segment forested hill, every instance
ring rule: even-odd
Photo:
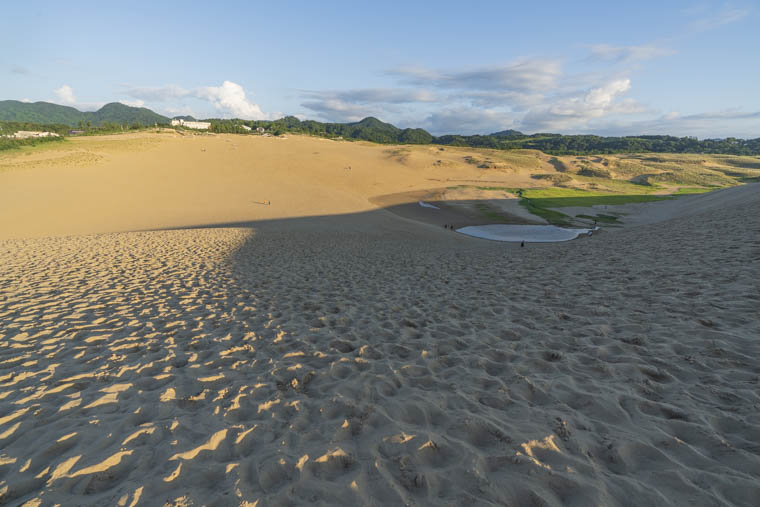
[[[255,133],[258,127],[271,134],[297,133],[350,140],[362,140],[386,144],[428,144],[499,149],[534,149],[555,155],[571,155],[654,152],[663,153],[713,153],[743,155],[760,155],[760,138],[746,140],[732,138],[699,140],[692,137],[657,136],[649,135],[618,137],[606,137],[591,135],[568,135],[545,133],[527,135],[515,130],[506,130],[486,135],[445,135],[436,137],[421,128],[400,128],[371,117],[352,123],[330,123],[307,120],[302,121],[295,117],[289,116],[273,121],[256,121],[211,119],[211,131],[221,133]],[[121,125],[133,127],[170,124],[170,119],[145,108],[137,108],[118,103],[111,103],[94,112],[81,112],[74,108],[45,102],[28,103],[10,100],[0,102],[0,121],[46,124],[60,124],[76,127],[91,125],[95,127]],[[253,131],[243,130],[243,125],[250,127]]]
[[[760,138],[748,140],[731,138],[701,141],[694,137],[650,136],[605,137],[590,135],[567,135],[543,133],[527,135],[515,130],[507,130],[487,135],[462,136],[456,135],[433,136],[423,129],[401,129],[372,117],[353,123],[326,123],[309,120],[302,121],[297,118],[290,116],[274,121],[211,120],[214,132],[245,132],[240,125],[256,128],[260,127],[276,135],[284,133],[301,133],[319,136],[391,144],[432,144],[467,147],[477,147],[497,149],[535,149],[554,155],[571,155],[649,152],[674,153],[713,153],[747,155],[760,155]]]
[[[119,103],[108,103],[96,112],[83,112],[71,107],[45,102],[28,103],[12,100],[0,101],[0,121],[46,124],[62,124],[74,127],[85,125],[89,122],[96,127],[107,123],[120,124],[139,124],[143,125],[164,124],[170,123],[169,118],[158,114],[146,108],[140,108],[129,106]]]

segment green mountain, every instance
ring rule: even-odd
[[[81,120],[86,121],[84,113],[72,107],[65,106],[44,102],[27,103],[13,100],[0,101],[0,121],[19,122],[30,122],[44,124],[54,123],[59,124],[75,125]]]
[[[134,107],[114,102],[105,105],[100,109],[92,114],[92,123],[96,125],[101,125],[106,122],[117,123],[123,124],[128,123],[132,124],[137,123],[144,125],[161,124],[169,124],[171,119],[156,113],[149,109],[142,107]]]
[[[108,103],[96,112],[82,112],[72,107],[43,102],[28,103],[12,100],[0,101],[0,121],[19,122],[30,122],[44,124],[56,123],[72,126],[78,126],[80,122],[91,122],[94,126],[99,126],[105,123],[133,124],[138,123],[145,125],[151,125],[155,123],[164,124],[170,123],[169,118],[158,114],[146,108],[131,107],[120,103]]]

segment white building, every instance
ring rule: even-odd
[[[246,125],[241,125],[242,128],[248,131],[251,131],[252,129],[252,128]]]
[[[195,129],[206,129],[210,128],[210,122],[188,121],[181,119],[174,119],[170,121],[172,126],[182,126],[186,128]]]
[[[20,139],[33,138],[46,137],[60,137],[57,133],[38,131],[19,131],[11,136]]]

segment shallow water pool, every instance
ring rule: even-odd
[[[471,236],[491,240],[509,242],[518,242],[525,241],[526,243],[547,242],[559,242],[571,240],[576,238],[580,235],[586,235],[593,229],[586,229],[564,228],[551,225],[516,225],[494,224],[495,225],[470,226],[457,229],[457,232]]]

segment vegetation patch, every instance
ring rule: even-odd
[[[560,173],[544,173],[540,174],[532,174],[531,178],[539,180],[547,180],[552,182],[553,184],[558,185],[572,181],[572,177],[566,174]]]
[[[693,187],[680,187],[671,195],[688,195],[706,193],[716,189],[715,188]]]
[[[597,168],[592,166],[583,166],[578,172],[577,174],[583,176],[599,178],[611,178],[611,174],[609,170],[601,168]]]
[[[555,157],[551,157],[548,162],[554,167],[556,171],[563,173],[568,172],[570,171],[570,167],[564,162]]]
[[[481,169],[501,169],[506,168],[506,164],[494,161],[488,158],[484,159],[479,159],[470,155],[464,157],[464,161],[469,164],[474,165]]]
[[[524,206],[532,213],[543,218],[553,225],[565,226],[572,225],[572,217],[551,208],[574,207],[590,207],[596,205],[615,205],[631,203],[659,201],[674,198],[670,196],[663,196],[644,194],[608,194],[577,189],[549,187],[538,189],[509,189],[521,196],[520,204]],[[601,222],[614,223],[615,217],[611,215],[598,215],[594,217],[587,215],[580,218],[596,219]]]
[[[402,164],[407,162],[409,158],[410,154],[410,150],[407,148],[398,148],[392,149],[385,150],[385,154],[390,158],[393,159]]]
[[[506,223],[509,221],[502,214],[496,211],[490,206],[485,203],[479,202],[474,205],[482,215],[492,221],[500,223]]]
[[[619,223],[618,217],[611,215],[600,214],[592,216],[593,215],[580,214],[582,215],[576,215],[576,218],[581,218],[589,220],[594,220],[598,222],[603,223],[612,224]]]
[[[522,198],[519,203],[527,209],[531,213],[544,219],[552,225],[561,226],[568,226],[572,224],[572,218],[566,214],[544,207],[537,203],[532,199],[526,198]]]
[[[50,143],[60,142],[64,141],[64,137],[47,137],[33,138],[19,139],[0,137],[0,151],[16,149]]]

